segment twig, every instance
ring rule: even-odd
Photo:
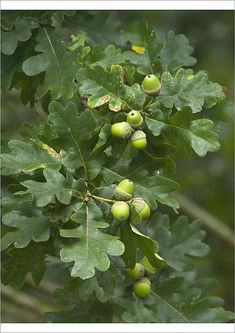
[[[179,193],[175,193],[175,196],[179,203],[182,210],[193,217],[199,219],[212,231],[225,241],[225,242],[234,247],[235,243],[234,234],[233,230],[230,228],[217,218],[211,214],[206,211],[206,210],[190,199],[187,198],[183,195]]]
[[[114,200],[101,197],[91,194],[90,197],[92,197],[92,198],[97,200],[102,201],[109,203],[113,203],[116,201]]]
[[[20,307],[16,304],[14,304],[5,300],[2,300],[1,308],[2,312],[2,322],[10,322],[9,319],[14,321],[15,322],[35,322],[40,319],[41,319],[40,316],[33,311],[27,308],[27,312],[24,307]]]
[[[12,300],[13,302],[14,303],[31,309],[35,312],[41,315],[42,315],[47,311],[51,309],[49,306],[43,304],[35,298],[32,296],[25,293],[25,292],[14,289],[8,286],[3,286],[2,289],[2,295]]]

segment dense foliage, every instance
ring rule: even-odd
[[[39,284],[48,266],[57,268],[58,262],[70,275],[64,288],[56,291],[54,298],[57,311],[45,314],[44,321],[54,322],[226,322],[233,319],[233,314],[223,308],[223,299],[211,295],[215,281],[205,278],[198,278],[193,257],[204,257],[210,248],[203,242],[205,234],[199,221],[190,222],[185,216],[176,217],[176,221],[170,224],[168,216],[160,213],[157,206],[167,205],[177,213],[179,205],[173,193],[180,188],[172,179],[175,168],[173,157],[179,148],[192,157],[196,154],[201,157],[220,148],[218,130],[214,131],[213,116],[214,108],[223,112],[225,95],[220,85],[210,81],[205,70],[194,73],[191,67],[196,63],[192,48],[184,35],[175,35],[171,30],[165,39],[158,37],[154,26],[144,23],[133,23],[127,32],[107,13],[43,12],[4,12],[2,19],[2,90],[20,89],[22,104],[29,104],[41,114],[41,122],[36,124],[26,123],[20,136],[9,141],[2,154],[2,170],[5,192],[2,199],[3,219],[2,249],[3,253],[2,276],[3,283],[19,288],[23,285],[27,274],[31,272],[34,283]],[[112,218],[111,206],[116,201],[115,190],[120,181],[129,178],[135,186],[134,197],[142,198],[151,209],[151,217],[143,222],[137,208],[130,201],[130,218],[126,221],[118,221]],[[130,138],[119,139],[111,135],[112,124],[126,121],[126,115],[132,109],[140,111],[144,119],[141,129],[147,136],[147,147],[138,151],[132,146]],[[151,294],[140,300],[133,291],[134,280],[127,275],[126,268],[132,269],[143,257],[147,258],[152,267],[157,269],[151,274],[146,270],[144,274],[151,280]],[[141,81],[152,72],[160,78],[161,88],[157,95],[149,95],[144,92]]]

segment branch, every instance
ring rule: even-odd
[[[41,316],[42,315],[46,312],[52,309],[51,308],[51,307],[47,305],[42,304],[41,302],[31,295],[25,293],[25,292],[18,290],[11,288],[13,287],[7,286],[2,286],[2,295],[6,297],[11,300],[14,304],[18,304],[19,306],[28,308],[37,313]]]
[[[234,238],[234,234],[233,230],[216,217],[209,213],[203,208],[196,203],[191,200],[187,198],[183,195],[177,192],[175,196],[179,203],[182,210],[193,217],[201,220],[207,227],[221,238],[228,244],[233,247],[234,247],[235,243]]]

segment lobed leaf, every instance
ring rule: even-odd
[[[28,189],[22,194],[30,193],[35,200],[38,207],[42,207],[47,205],[51,202],[53,202],[55,197],[64,205],[69,205],[71,199],[73,194],[73,184],[60,173],[52,169],[47,168],[43,170],[43,175],[47,182],[40,182],[32,180],[26,180],[20,184]]]
[[[38,33],[36,39],[37,43],[35,49],[39,54],[30,57],[23,62],[22,68],[25,74],[29,76],[33,76],[46,71],[43,84],[38,91],[38,97],[42,97],[47,91],[51,91],[52,99],[56,100],[62,97],[66,100],[72,98],[75,91],[75,85],[74,81],[76,73],[77,67],[75,64],[76,53],[70,52],[66,49],[66,45],[60,39],[52,28],[44,26]]]
[[[10,31],[6,32],[1,32],[2,37],[1,42],[1,51],[6,55],[12,55],[15,51],[17,48],[18,42],[25,42],[31,38],[32,34],[31,30],[32,30],[39,27],[39,25],[36,19],[32,17],[22,17],[15,20],[14,28]]]
[[[167,38],[164,44],[164,46],[160,54],[160,58],[162,69],[163,67],[163,72],[167,71],[172,72],[182,67],[189,67],[195,65],[196,61],[196,59],[190,55],[193,53],[193,49],[189,44],[188,40],[185,36],[181,34],[177,35],[172,31],[169,31]]]
[[[139,87],[137,83],[134,86],[130,87],[124,84],[118,76],[106,71],[100,66],[94,67],[88,67],[85,69],[81,69],[78,71],[77,78],[80,90],[82,94],[90,96],[87,101],[89,108],[95,108],[101,106],[108,103],[109,109],[116,112],[120,111],[122,108],[137,109],[141,109],[144,103],[145,99],[145,95]]]
[[[166,261],[157,254],[158,249],[158,245],[156,241],[147,236],[143,234],[137,229],[132,225],[126,222],[121,225],[121,240],[125,246],[125,250],[123,256],[123,258],[126,264],[126,267],[134,267],[136,263],[137,249],[141,249],[142,255],[147,257],[149,261],[154,267],[158,268],[162,268]]]
[[[173,108],[174,105],[177,110],[179,110],[183,107],[187,106],[191,107],[193,113],[201,112],[203,107],[210,108],[216,104],[216,103],[224,98],[224,94],[220,85],[212,82],[208,80],[208,74],[204,71],[199,71],[196,75],[191,75],[185,70],[181,68],[176,73],[174,77],[168,72],[164,72],[161,78],[161,90],[159,95],[156,99],[156,103],[158,103],[167,108]]]
[[[6,225],[13,228],[17,228],[17,230],[6,233],[3,237],[1,243],[1,249],[4,250],[12,244],[17,248],[23,248],[29,245],[32,240],[36,242],[44,242],[48,240],[50,236],[50,225],[49,218],[45,216],[44,217],[40,211],[35,212],[35,215],[30,217],[28,216],[24,216],[21,212],[16,210],[12,210],[11,212],[4,214],[2,222]]]
[[[148,225],[148,233],[152,238],[156,239],[159,244],[160,253],[164,258],[169,266],[176,270],[183,271],[188,271],[195,268],[191,257],[202,257],[208,254],[210,248],[206,244],[202,242],[205,237],[205,232],[201,230],[201,225],[200,221],[196,220],[190,224],[187,217],[181,215],[175,222],[170,231],[169,230],[169,220],[167,216],[156,213],[150,217]]]
[[[14,248],[10,248],[6,255],[4,257],[2,263],[2,280],[3,284],[12,286],[15,288],[20,288],[23,286],[26,276],[31,273],[33,281],[38,285],[42,279],[44,274],[46,270],[46,264],[45,260],[47,255],[52,252],[52,246],[51,242],[40,242],[36,243],[32,241],[27,247],[18,249]]]
[[[17,174],[21,172],[28,173],[40,169],[51,168],[49,169],[59,170],[61,166],[60,158],[53,149],[50,149],[47,145],[43,144],[35,143],[28,143],[18,140],[14,139],[9,141],[8,146],[11,152],[7,153],[2,153],[1,155],[2,173],[5,175],[13,174]]]
[[[163,43],[157,36],[156,30],[154,25],[143,22],[137,22],[134,27],[137,41],[138,44],[132,44],[132,51],[126,51],[124,54],[132,64],[138,65],[137,69],[139,73],[146,75],[153,72],[153,68],[157,67],[158,59],[160,52],[162,51]],[[141,47],[141,52],[138,51]]]
[[[100,232],[98,228],[104,228],[108,225],[102,221],[102,213],[96,204],[90,201],[86,206],[84,205],[80,210],[78,214],[74,217],[81,225],[74,229],[61,229],[60,234],[62,237],[79,239],[79,241],[69,245],[65,245],[60,252],[61,260],[67,263],[74,262],[71,274],[72,277],[79,277],[84,280],[93,277],[95,274],[95,268],[101,271],[107,271],[110,265],[110,261],[107,255],[118,256],[124,252],[124,247],[117,237]]]
[[[192,113],[190,108],[185,107],[178,112],[175,116],[168,119],[160,119],[157,115],[152,117],[155,119],[146,116],[145,122],[148,128],[154,136],[158,136],[162,133],[171,143],[176,144],[179,140],[184,143],[186,147],[191,147],[195,152],[195,153],[201,157],[205,156],[208,152],[212,152],[216,151],[220,148],[220,144],[218,141],[218,134],[212,131],[213,125],[214,125],[212,121],[208,119],[198,119],[191,121]]]

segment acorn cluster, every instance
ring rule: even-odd
[[[147,142],[146,135],[144,131],[140,129],[143,124],[143,117],[140,111],[135,110],[131,110],[127,115],[126,121],[119,122],[112,125],[111,130],[112,135],[117,138],[121,139],[125,139],[131,136],[131,144],[134,148],[139,150],[143,149],[147,146]],[[145,77],[142,83],[142,87],[144,91],[147,95],[153,96],[159,93],[161,86],[159,79],[155,75],[151,74]]]
[[[131,110],[127,115],[127,121],[119,122],[112,125],[111,130],[112,135],[117,138],[121,139],[125,139],[129,137],[131,134],[131,144],[134,148],[139,149],[143,149],[147,146],[147,142],[146,135],[143,130],[138,129],[142,126],[143,122],[143,118],[140,111],[135,110]]]
[[[151,265],[147,257],[145,257],[138,263],[136,263],[134,268],[129,268],[125,270],[128,277],[134,280],[135,280],[135,282],[133,286],[134,294],[139,298],[144,298],[148,296],[150,294],[151,290],[151,282],[149,278],[152,274],[155,274],[157,269]]]
[[[139,214],[142,220],[145,220],[149,218],[151,213],[150,208],[146,202],[141,198],[133,198],[135,188],[134,184],[131,180],[127,179],[124,179],[119,183],[115,189],[115,197],[117,200],[112,206],[111,211],[113,215],[114,218],[119,221],[127,221],[130,215],[130,209],[129,204],[132,204],[135,208],[136,210]]]

